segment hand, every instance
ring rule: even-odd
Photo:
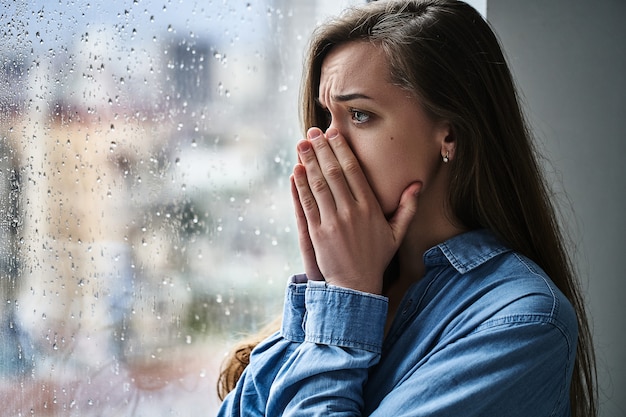
[[[292,192],[296,209],[300,245],[306,267],[314,276],[321,277],[331,284],[366,292],[381,294],[384,271],[403,240],[407,229],[417,210],[417,195],[421,188],[421,183],[417,182],[410,185],[403,191],[398,209],[391,219],[387,220],[356,158],[345,140],[336,129],[329,129],[325,137],[320,129],[312,128],[307,135],[309,140],[300,141],[297,146],[300,163],[295,166],[292,178]]]

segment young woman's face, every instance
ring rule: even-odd
[[[443,145],[449,130],[447,123],[438,123],[428,117],[417,99],[407,91],[390,83],[389,67],[384,53],[381,48],[366,42],[351,42],[334,47],[323,61],[318,97],[319,105],[328,111],[330,118],[330,127],[336,128],[347,140],[360,163],[371,186],[385,214],[390,215],[397,209],[402,191],[414,181],[423,182],[422,195],[429,192],[429,188],[435,181],[442,163]]]

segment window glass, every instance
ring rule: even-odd
[[[79,2],[34,0],[27,2],[4,2],[0,9],[0,294],[0,397],[5,415],[194,415],[199,409],[211,416],[218,405],[215,387],[219,366],[230,345],[244,334],[253,332],[280,313],[286,277],[301,270],[287,179],[295,162],[294,144],[302,135],[298,120],[298,91],[304,46],[316,21],[343,8],[351,2],[267,0],[139,0]]]

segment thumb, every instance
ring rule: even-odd
[[[417,212],[419,196],[422,186],[422,182],[414,182],[407,187],[403,192],[401,196],[398,208],[389,222],[395,241],[399,242],[403,240],[409,225]]]

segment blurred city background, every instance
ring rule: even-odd
[[[287,277],[301,271],[288,180],[295,158],[294,145],[303,135],[298,119],[298,93],[304,48],[316,23],[361,0],[1,0],[0,13],[0,416],[213,416],[219,405],[215,386],[221,362],[233,343],[279,315]],[[550,162],[546,168],[573,237],[575,258],[589,303],[599,368],[601,416],[626,416],[623,392],[626,382],[623,268],[620,261],[624,245],[624,145],[625,50],[622,0],[602,0],[590,5],[582,0],[491,1],[467,1],[489,17],[505,48],[542,153]]]
[[[350,3],[324,0],[256,0],[244,1],[200,0],[48,1],[3,1],[0,10],[0,289],[0,415],[5,416],[184,416],[213,415],[218,405],[215,387],[219,366],[230,346],[244,335],[253,332],[280,313],[285,282],[290,274],[301,272],[288,181],[295,159],[294,145],[302,135],[298,119],[298,92],[304,47],[316,22]]]

